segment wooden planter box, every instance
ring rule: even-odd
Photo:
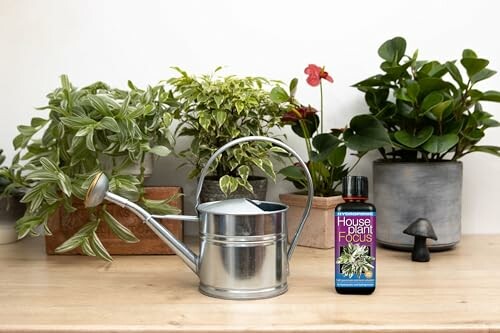
[[[115,236],[111,231],[105,222],[101,222],[97,230],[97,234],[105,247],[111,255],[141,255],[164,254],[175,254],[172,250],[161,240],[154,233],[140,218],[130,211],[114,204],[108,203],[108,211],[122,224],[131,230],[140,241],[136,243],[126,243]],[[53,236],[45,236],[46,254],[56,254],[55,249],[79,230],[88,220],[88,214],[84,206],[83,202],[79,202],[74,204],[78,211],[70,214],[65,213],[63,207],[50,218],[48,224],[49,228],[52,232]],[[148,187],[145,189],[147,198],[152,199],[165,199],[175,194],[182,193],[182,187]],[[182,240],[183,236],[183,221],[164,219],[158,221],[163,225],[179,239]],[[183,206],[182,195],[175,202],[171,202],[172,205],[182,210]],[[78,248],[63,254],[82,254],[81,250]]]
[[[298,241],[298,245],[303,246],[323,249],[334,248],[334,210],[337,205],[344,202],[341,196],[325,197],[318,197],[314,196],[311,211]],[[288,237],[290,242],[295,234],[305,208],[307,200],[307,196],[293,193],[280,194],[280,201],[289,206],[287,213]]]

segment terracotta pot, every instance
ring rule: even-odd
[[[97,230],[97,234],[105,247],[111,255],[116,255],[125,254],[129,255],[158,254],[175,254],[170,248],[154,234],[152,230],[143,223],[144,222],[129,210],[123,208],[113,204],[107,204],[109,212],[122,224],[131,230],[140,241],[136,243],[127,243],[117,238],[111,231],[105,222],[101,223]],[[50,217],[47,225],[54,235],[45,237],[47,254],[56,254],[55,249],[80,229],[88,221],[88,213],[81,201],[73,204],[78,210],[70,214],[65,213],[63,208]],[[145,187],[147,199],[165,199],[175,194],[182,193],[182,188],[178,187]],[[158,221],[169,229],[178,239],[182,239],[183,235],[183,226],[182,221],[170,220],[167,219]],[[175,202],[171,202],[172,205],[182,210],[182,195]],[[82,254],[81,250],[78,248],[63,254]]]
[[[311,212],[305,224],[301,235],[298,241],[298,246],[303,246],[324,249],[334,248],[334,210],[337,205],[344,202],[341,196],[323,197],[318,197],[314,196]],[[293,193],[279,195],[281,202],[289,206],[287,214],[288,234],[289,241],[295,233],[303,213],[305,205],[307,201],[307,196]]]

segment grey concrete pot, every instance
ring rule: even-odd
[[[373,163],[373,201],[377,209],[377,240],[381,245],[402,250],[411,250],[413,245],[413,237],[402,233],[404,229],[417,218],[426,218],[431,222],[439,240],[427,240],[430,250],[444,250],[452,248],[460,241],[461,231],[461,200],[462,178],[462,162],[449,161],[428,163],[424,162],[409,163],[405,162],[388,162],[379,160]]]

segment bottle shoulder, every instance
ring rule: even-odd
[[[358,211],[375,212],[376,210],[375,206],[372,204],[368,202],[346,202],[336,206],[335,210],[336,212],[349,211]]]

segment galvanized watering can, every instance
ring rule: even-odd
[[[135,203],[108,191],[108,180],[102,172],[95,178],[89,188],[85,202],[86,207],[97,206],[105,199],[131,211],[141,218],[187,265],[200,279],[199,291],[208,296],[226,299],[257,299],[277,296],[287,291],[288,265],[311,208],[313,196],[312,180],[305,163],[296,152],[282,142],[272,138],[253,136],[234,140],[221,147],[208,161],[201,173],[196,193],[196,208],[199,216],[167,215],[152,215]],[[246,199],[235,199],[204,203],[200,204],[199,199],[204,179],[213,161],[223,152],[233,146],[250,141],[267,141],[288,151],[297,159],[305,172],[308,183],[308,200],[299,226],[292,240],[288,246],[286,214],[288,207],[280,203],[268,202]],[[164,218],[199,222],[199,255],[197,255],[168,230],[155,220],[155,218]]]

